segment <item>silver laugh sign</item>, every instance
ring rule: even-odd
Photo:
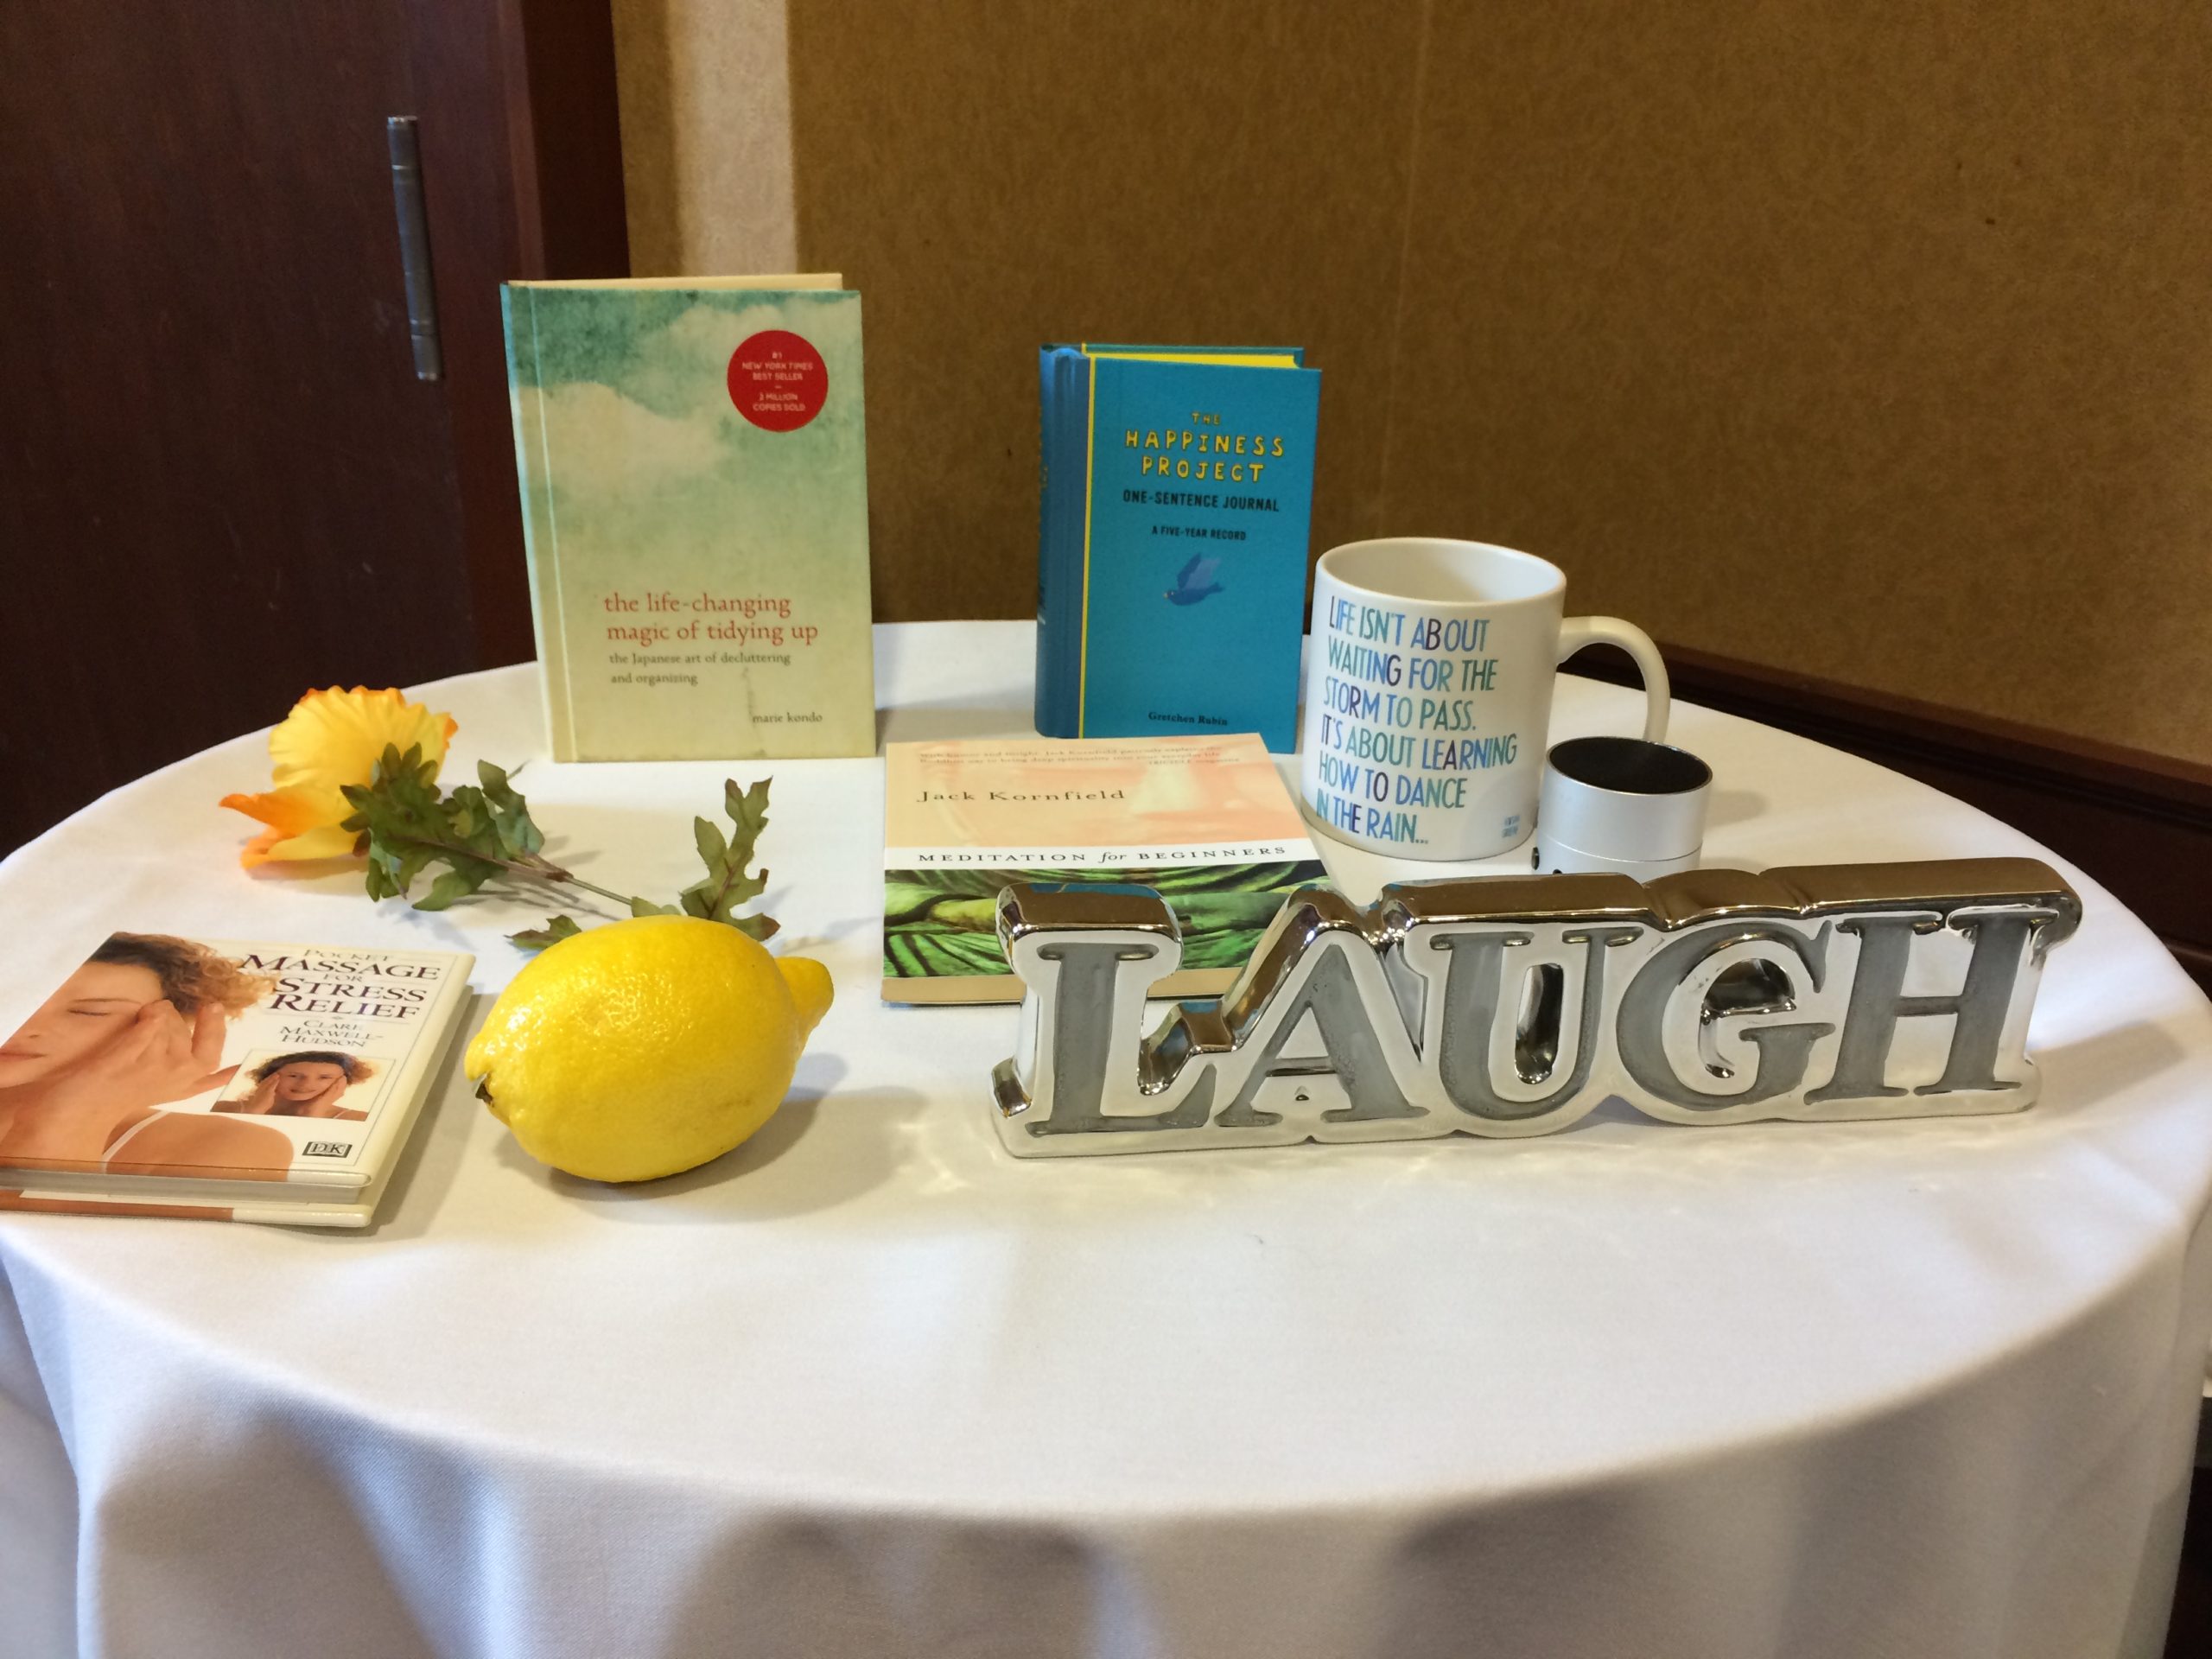
[[[1182,943],[1173,914],[1154,891],[1137,886],[1018,885],[1001,893],[996,925],[1009,962],[1026,985],[1016,1054],[994,1072],[995,1120],[1006,1147],[1020,1157],[1474,1135],[1528,1136],[1565,1128],[1611,1096],[1669,1122],[1722,1124],[1777,1118],[1817,1121],[2014,1111],[2034,1101],[2039,1079],[2024,1044],[2045,954],[2079,925],[2081,900],[2052,869],[2031,859],[1681,872],[1643,885],[1618,874],[1478,878],[1394,885],[1368,910],[1322,887],[1293,895],[1226,995],[1179,1002],[1146,1035],[1146,990],[1179,966]]]

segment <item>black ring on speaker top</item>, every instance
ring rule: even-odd
[[[1713,776],[1708,765],[1693,753],[1672,746],[1620,736],[1592,736],[1562,741],[1550,749],[1548,762],[1566,779],[1582,785],[1624,793],[1656,796],[1686,794],[1709,785]]]

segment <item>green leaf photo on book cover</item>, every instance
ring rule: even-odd
[[[1292,893],[1325,878],[1317,861],[1293,861],[1132,870],[1010,868],[902,870],[886,873],[885,977],[907,979],[1001,976],[1011,971],[995,936],[996,900],[1004,887],[1018,882],[1060,881],[1080,885],[1140,884],[1156,889],[1174,911],[1183,935],[1184,969],[1242,968],[1265,929]]]

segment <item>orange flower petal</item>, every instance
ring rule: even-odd
[[[334,826],[319,826],[288,838],[272,828],[254,839],[241,853],[241,863],[248,868],[266,861],[290,861],[348,857],[354,852],[356,834]]]
[[[320,803],[308,791],[286,790],[251,796],[236,793],[224,797],[218,804],[243,813],[272,827],[279,837],[299,834],[326,820]]]
[[[251,869],[270,860],[271,849],[281,838],[281,832],[272,828],[264,830],[249,841],[240,852],[240,863],[243,868]]]
[[[274,789],[260,795],[232,794],[219,803],[270,827],[241,850],[241,861],[249,868],[263,862],[348,856],[353,850],[355,836],[337,827],[353,812],[341,788],[368,784],[385,747],[417,748],[435,766],[441,766],[458,725],[452,716],[407,701],[396,688],[373,691],[359,685],[347,691],[336,687],[308,692],[270,734]]]

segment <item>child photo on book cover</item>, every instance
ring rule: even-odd
[[[372,1080],[378,1069],[371,1062],[342,1049],[248,1053],[233,1084],[211,1108],[215,1112],[270,1116],[329,1119],[365,1122],[370,1113],[341,1104],[349,1087]]]
[[[229,1024],[273,987],[271,978],[247,971],[203,944],[171,936],[118,932],[104,942],[0,1048],[0,1163],[83,1171],[141,1173],[185,1166],[256,1179],[281,1179],[293,1162],[293,1142],[274,1128],[176,1108],[223,1088],[238,1069],[222,1065]]]

